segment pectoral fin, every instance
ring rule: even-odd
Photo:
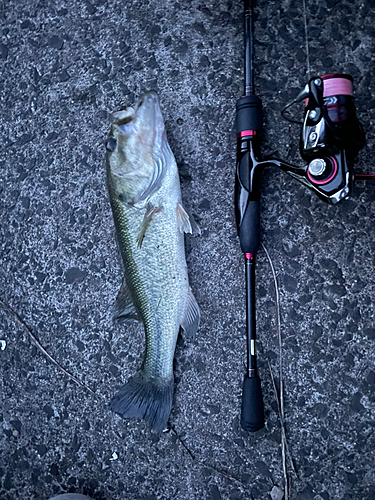
[[[124,278],[121,287],[116,299],[115,314],[115,318],[117,319],[121,318],[126,319],[131,319],[135,320],[140,321],[139,317],[137,313],[134,305],[132,299],[129,289],[126,283],[125,276]]]
[[[190,288],[189,289],[186,305],[186,308],[184,318],[181,325],[187,338],[194,338],[199,327],[200,317],[200,310],[195,298]]]
[[[161,212],[163,208],[162,206],[158,207],[154,207],[150,204],[147,204],[146,208],[146,212],[143,220],[140,227],[139,233],[137,239],[138,247],[141,248],[146,232],[149,226],[154,215]]]

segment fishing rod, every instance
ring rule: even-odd
[[[291,121],[295,121],[286,114],[287,110],[297,102],[305,100],[305,108],[302,129],[300,140],[300,154],[306,164],[302,166],[297,166],[276,158],[260,161],[258,157],[262,128],[262,103],[259,97],[255,95],[253,61],[253,0],[244,0],[244,94],[236,103],[237,159],[236,168],[235,199],[237,228],[241,248],[245,258],[247,355],[246,372],[243,384],[241,416],[241,426],[244,430],[252,432],[260,430],[265,424],[261,382],[257,371],[256,354],[255,264],[260,242],[260,185],[261,173],[265,167],[278,167],[316,193],[321,199],[330,204],[335,204],[349,196],[354,178],[363,179],[375,179],[375,174],[354,174],[352,169],[355,158],[359,151],[365,144],[365,134],[356,114],[352,92],[353,80],[351,76],[346,74],[332,74],[311,78],[304,88],[292,102],[286,105],[282,111],[282,116]]]
[[[244,430],[254,432],[264,427],[264,409],[260,378],[257,371],[255,346],[256,336],[255,279],[255,259],[260,243],[260,192],[254,178],[255,147],[257,142],[253,141],[262,130],[262,102],[254,93],[253,50],[253,15],[252,0],[244,0],[244,49],[245,53],[244,66],[244,95],[237,101],[236,108],[237,155],[236,196],[236,217],[241,249],[245,256],[246,288],[246,319],[247,341],[247,356],[246,373],[243,385],[241,417],[241,425]]]

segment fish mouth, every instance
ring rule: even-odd
[[[142,94],[134,106],[123,107],[112,115],[112,125],[109,137],[106,144],[108,151],[113,152],[116,146],[117,140],[130,141],[134,141],[143,147],[152,149],[161,147],[163,139],[165,135],[165,128],[158,96],[156,92],[152,90]]]
[[[118,127],[122,127],[126,125],[132,121],[132,126],[136,125],[141,128],[146,127],[150,129],[153,128],[164,128],[164,124],[161,112],[159,100],[157,93],[152,90],[142,94],[134,106],[124,106],[118,111],[113,114],[113,124]]]
[[[136,110],[135,114],[134,121],[138,126],[147,128],[156,131],[164,128],[164,123],[160,107],[159,97],[155,91],[149,91],[140,96],[136,106]]]

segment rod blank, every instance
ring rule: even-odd
[[[245,81],[244,82],[244,95],[248,96],[250,95],[254,95],[254,87],[253,64],[253,11],[252,0],[244,0],[245,31],[244,36],[245,53],[244,66]]]

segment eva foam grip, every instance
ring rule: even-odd
[[[254,95],[249,96],[244,96],[239,99],[236,104],[236,133],[238,134],[245,130],[250,130],[260,132],[262,129],[262,103],[260,99]]]
[[[260,244],[260,201],[255,201],[249,200],[245,211],[242,216],[242,220],[239,229],[239,236],[241,247],[242,253],[250,253],[254,255],[256,254],[259,248]]]
[[[251,432],[255,432],[263,428],[265,424],[263,400],[260,380],[258,376],[249,378],[247,375],[244,380],[242,397],[241,420],[241,427],[246,431]]]

